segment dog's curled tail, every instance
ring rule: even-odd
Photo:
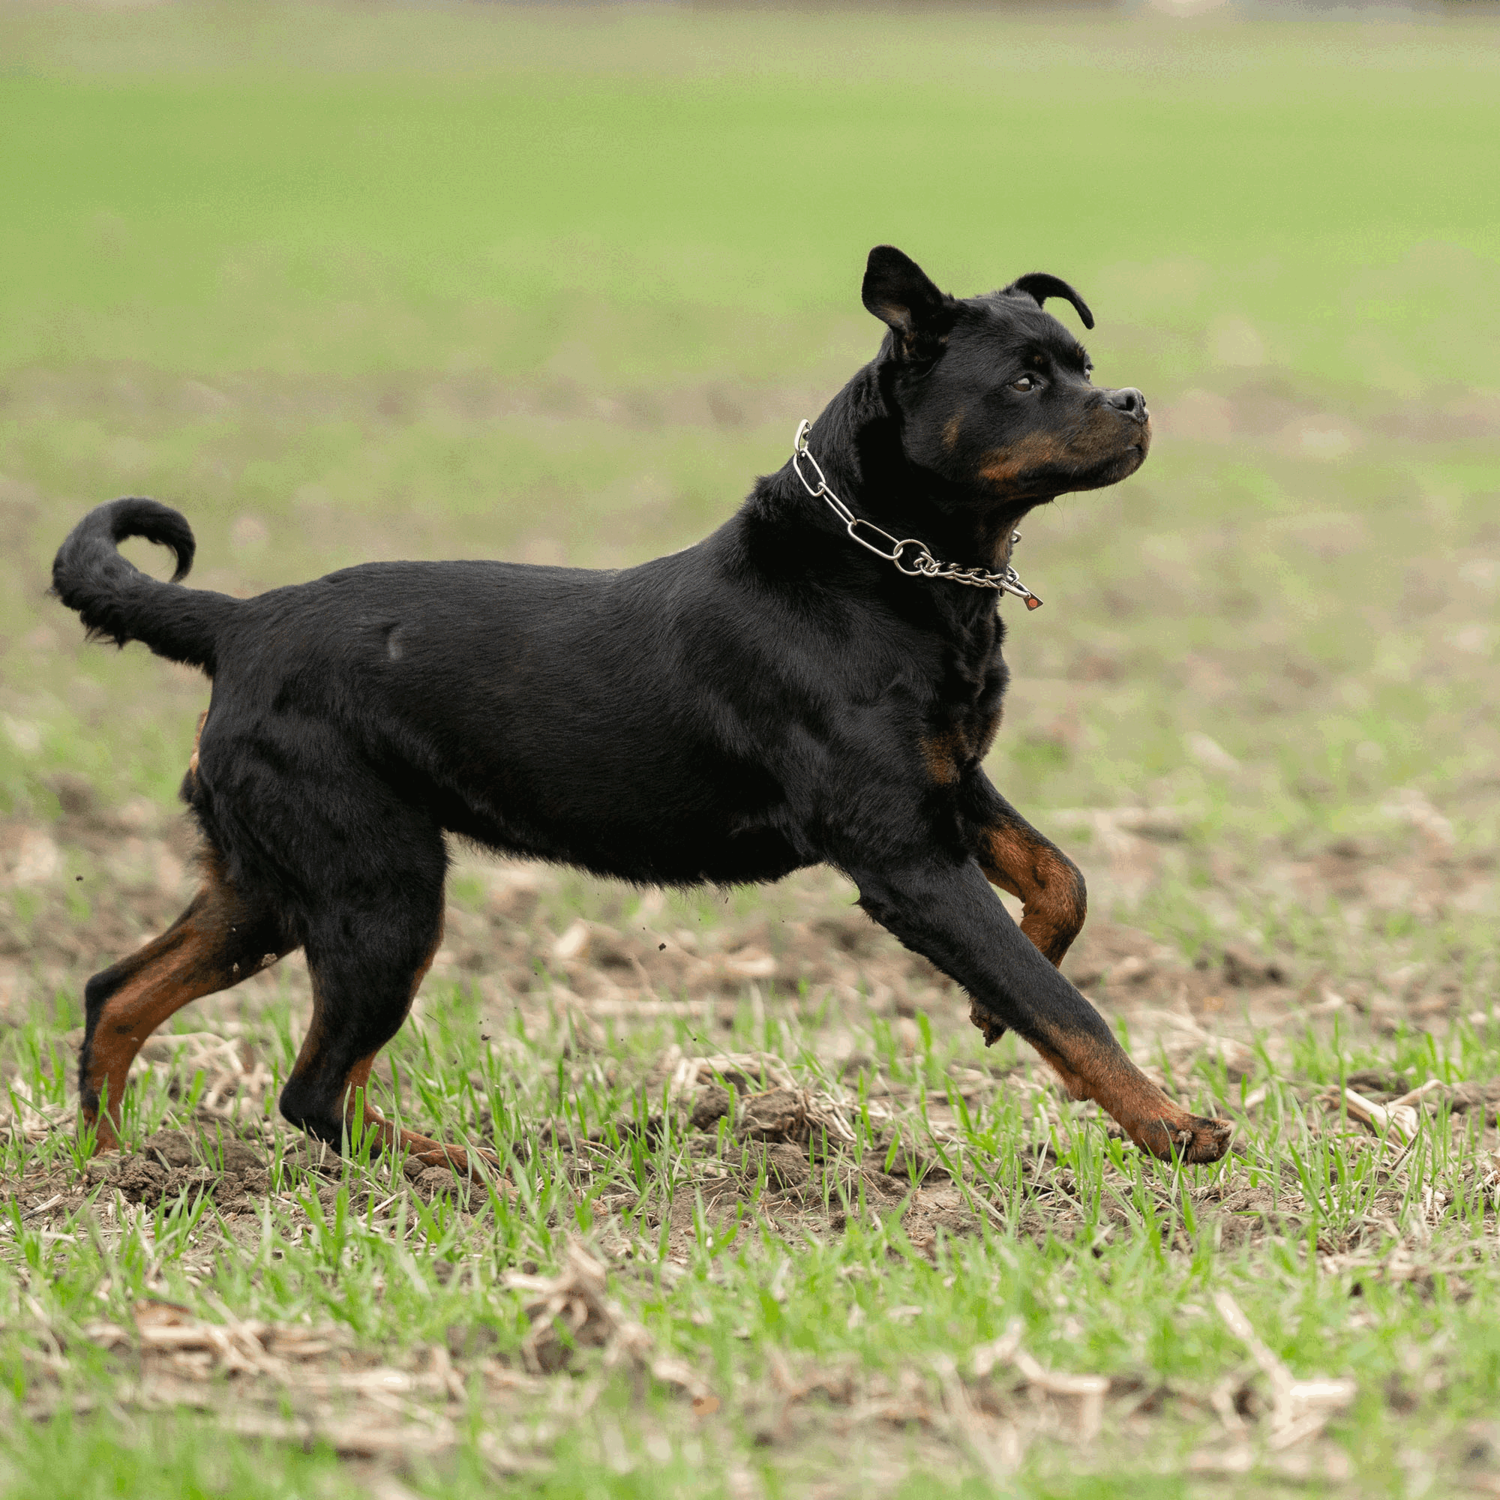
[[[195,550],[194,536],[184,516],[169,507],[149,499],[127,498],[97,506],[78,523],[59,549],[53,564],[53,591],[64,604],[78,612],[90,638],[112,639],[120,646],[137,639],[159,656],[200,667],[213,676],[220,631],[241,602],[227,595],[177,586],[190,570]],[[174,551],[177,566],[169,584],[142,573],[117,551],[119,542],[138,535]]]

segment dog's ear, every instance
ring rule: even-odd
[[[906,358],[929,358],[938,351],[954,323],[956,300],[940,291],[915,262],[894,246],[882,245],[871,249],[862,286],[862,300],[866,309],[893,329],[895,350]]]
[[[1080,295],[1070,284],[1048,273],[1031,273],[1018,278],[1004,292],[1020,292],[1031,296],[1040,307],[1050,297],[1060,297],[1070,302],[1077,312],[1086,329],[1094,328],[1094,320],[1091,311]]]

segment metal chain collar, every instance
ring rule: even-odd
[[[1008,565],[1000,572],[939,562],[922,542],[912,538],[898,540],[874,524],[855,515],[828,487],[823,471],[806,444],[811,423],[804,419],[796,431],[792,461],[795,473],[811,497],[824,499],[841,521],[852,540],[908,576],[941,580],[1008,593],[1024,600],[1028,611],[1040,608],[1043,602],[1024,586],[1014,568]],[[805,458],[817,476],[816,486],[808,480],[800,466]],[[1020,540],[1020,533],[1012,533],[1012,545]]]

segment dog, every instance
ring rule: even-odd
[[[54,559],[53,590],[95,637],[143,644],[210,677],[213,689],[181,791],[204,837],[203,886],[169,931],[87,982],[80,1107],[101,1148],[116,1147],[127,1069],[149,1034],[179,1009],[302,947],[313,983],[312,1021],[279,1100],[285,1119],[338,1150],[358,1108],[377,1148],[402,1149],[426,1164],[478,1170],[463,1149],[393,1126],[361,1098],[377,1054],[400,1029],[442,937],[447,832],[488,847],[647,885],[768,882],[821,862],[845,872],[871,918],[960,984],[987,1044],[1013,1029],[1051,1065],[1074,1098],[1096,1100],[1146,1153],[1197,1164],[1222,1157],[1231,1127],[1185,1111],[1136,1069],[1098,1013],[1057,968],[1086,917],[1086,886],[1075,864],[1016,811],[984,773],[1007,681],[999,597],[1037,603],[1010,566],[1017,522],[1060,494],[1109,486],[1138,470],[1151,446],[1149,411],[1139,390],[1094,387],[1085,348],[1043,305],[1063,298],[1092,329],[1090,309],[1068,283],[1040,272],[966,300],[943,293],[901,250],[879,245],[868,255],[861,300],[886,327],[878,352],[798,435],[792,457],[704,541],[631,569],[600,571],[482,561],[369,563],[245,600],[182,587],[196,548],[185,518],[150,499],[120,499],[89,512]],[[177,571],[166,584],[137,571],[116,549],[129,536],[171,548]],[[990,884],[1024,903],[1018,927]]]

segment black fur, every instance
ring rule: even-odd
[[[1031,296],[1040,307],[1050,297],[1059,297],[1071,302],[1087,330],[1094,328],[1094,321],[1091,311],[1080,295],[1066,282],[1047,273],[1032,273],[1016,279],[1005,291],[1018,292]]]
[[[178,513],[144,500],[117,501],[86,516],[57,555],[55,591],[95,632],[205,667],[213,695],[185,795],[240,900],[279,917],[289,943],[305,944],[330,1045],[284,1096],[288,1116],[336,1141],[335,1093],[350,1066],[394,1035],[441,925],[445,830],[491,847],[644,883],[765,882],[822,861],[848,872],[873,917],[966,986],[995,1033],[1006,1025],[1054,1053],[1070,1035],[1113,1048],[1103,1021],[1012,922],[980,873],[979,846],[996,827],[1027,828],[981,769],[1007,680],[995,593],[907,576],[854,544],[823,501],[810,498],[788,464],[759,481],[740,510],[698,545],[627,570],[604,571],[472,561],[372,563],[242,601],[150,581],[112,550],[121,537],[142,534],[176,549],[179,578],[192,560],[192,534]],[[1057,493],[1115,483],[1143,462],[1150,432],[1140,392],[1093,388],[1082,347],[1040,304],[1041,295],[1066,295],[1092,321],[1067,284],[1036,276],[968,301],[943,295],[902,252],[880,246],[871,254],[863,300],[891,329],[877,358],[860,370],[814,423],[809,441],[831,487],[857,514],[953,563],[994,567],[1005,561],[1014,524]],[[933,743],[953,747],[951,770],[934,759]]]
[[[82,519],[61,546],[53,563],[53,593],[79,614],[91,638],[112,638],[121,647],[129,640],[140,640],[158,655],[203,668],[210,676],[215,675],[217,638],[231,616],[234,599],[205,591],[190,592],[172,587],[189,573],[195,553],[195,540],[186,519],[172,508],[148,499],[126,498],[98,506]],[[117,551],[120,541],[139,536],[172,549],[177,561],[171,584],[163,584],[139,571]]]

